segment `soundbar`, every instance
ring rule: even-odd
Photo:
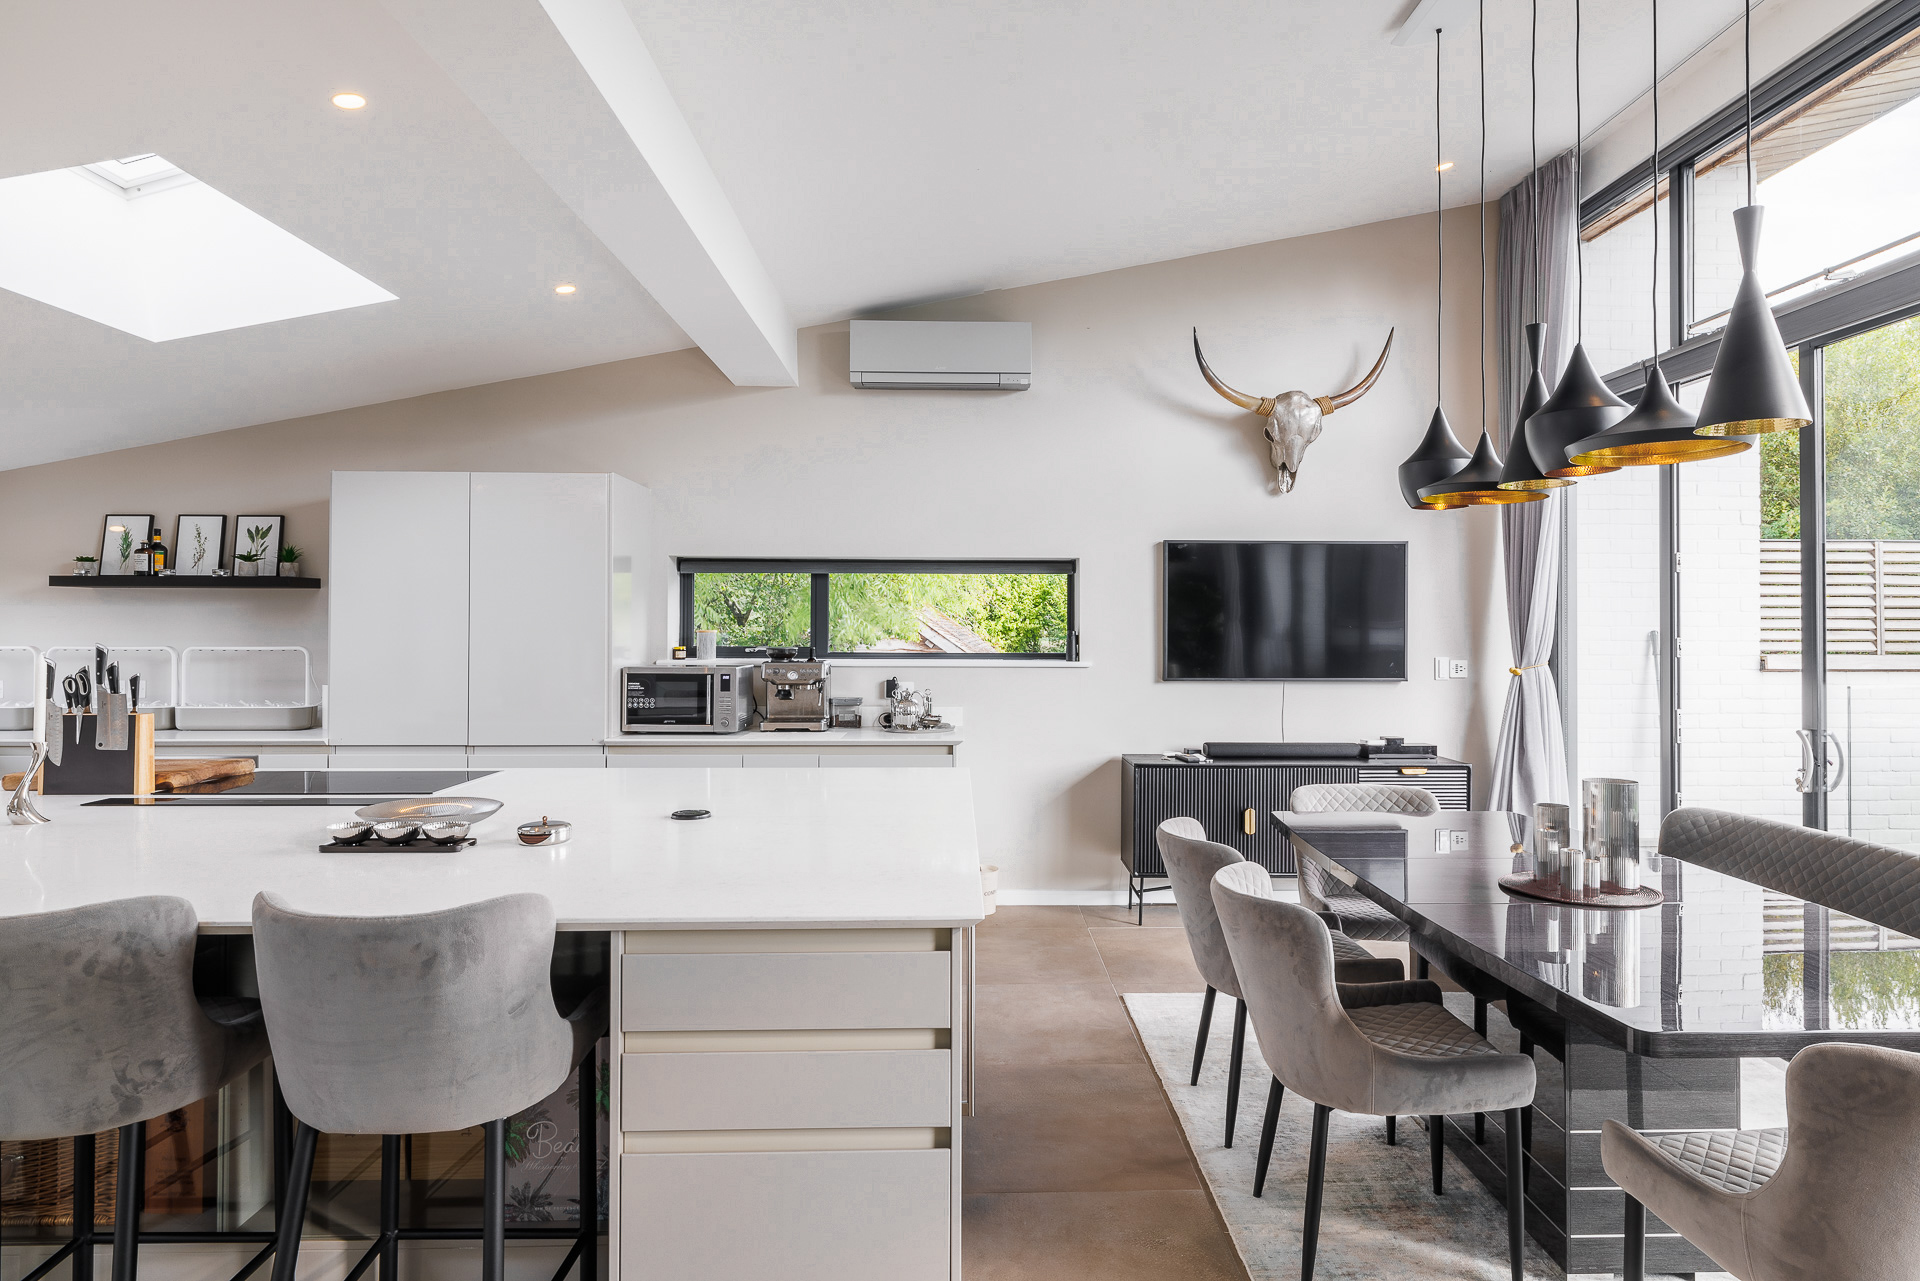
[[[1362,759],[1366,745],[1355,742],[1209,742],[1204,745],[1205,756],[1215,760],[1248,759]]]

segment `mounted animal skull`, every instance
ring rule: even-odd
[[[1300,391],[1288,391],[1273,397],[1254,397],[1231,388],[1214,374],[1201,351],[1196,328],[1194,332],[1194,350],[1201,372],[1210,386],[1229,402],[1267,418],[1264,429],[1276,475],[1276,493],[1289,493],[1295,482],[1306,450],[1321,434],[1324,416],[1359,399],[1369,390],[1387,362],[1393,338],[1392,329],[1378,360],[1364,378],[1352,388],[1330,397],[1310,397]]]

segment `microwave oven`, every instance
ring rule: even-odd
[[[622,734],[665,733],[735,733],[748,729],[755,709],[753,676],[758,664],[672,664],[621,668],[619,726]]]

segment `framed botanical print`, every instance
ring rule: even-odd
[[[283,515],[238,515],[235,519],[235,533],[233,550],[234,572],[238,575],[272,576],[277,574],[277,563],[282,543],[284,519]]]
[[[100,575],[129,575],[134,573],[132,563],[135,551],[141,544],[150,540],[154,519],[151,514],[141,515],[108,515],[104,518],[99,557]]]
[[[177,576],[213,576],[220,567],[225,535],[227,516],[221,515],[182,515],[177,518],[175,539],[171,551],[171,566]]]

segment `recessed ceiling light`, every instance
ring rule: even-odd
[[[357,93],[343,92],[333,96],[331,100],[333,105],[344,110],[357,110],[365,107],[367,101],[365,97]]]
[[[561,295],[570,295],[576,292],[576,286],[569,283],[564,283],[554,286],[554,293]]]
[[[1454,162],[1450,161],[1446,161],[1439,163],[1436,167],[1436,171],[1443,172],[1449,170],[1454,167]]]

